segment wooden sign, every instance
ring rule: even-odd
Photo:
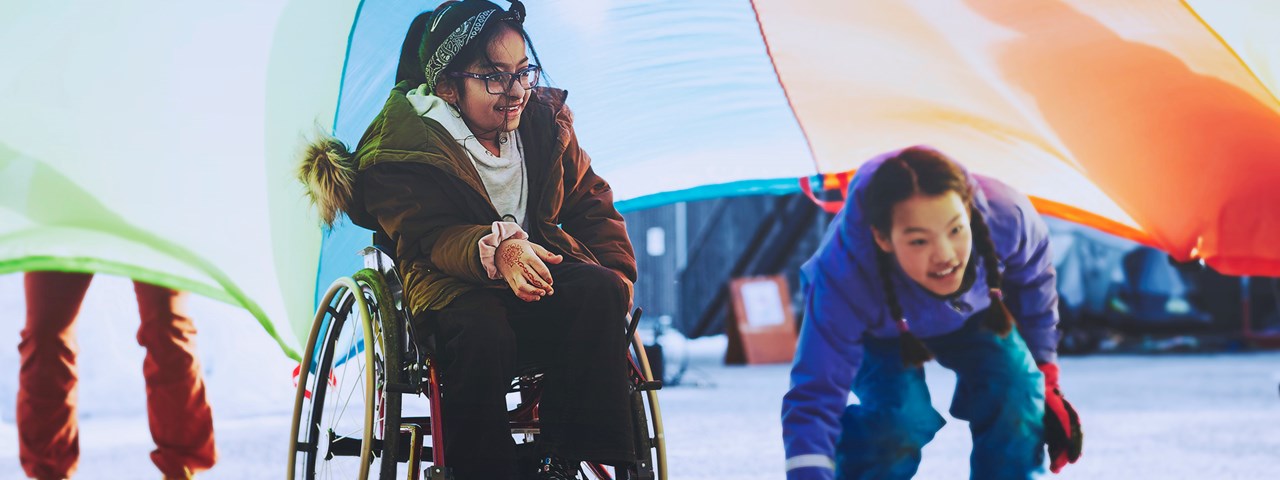
[[[729,284],[731,308],[731,317],[727,323],[727,331],[729,344],[725,359],[726,364],[749,364],[790,363],[794,355],[797,341],[795,321],[789,298],[789,291],[785,277],[777,275],[731,279]]]

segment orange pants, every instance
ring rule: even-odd
[[[91,274],[52,272],[28,272],[24,276],[27,315],[19,346],[21,361],[17,410],[20,461],[27,475],[39,479],[68,477],[76,470],[79,454],[79,434],[76,422],[76,344],[74,336],[74,322],[91,279]],[[152,462],[167,476],[182,477],[185,469],[191,472],[206,470],[214,465],[216,458],[211,411],[196,356],[194,325],[184,313],[186,294],[147,284],[134,282],[141,320],[136,340],[147,350],[143,369],[146,383],[149,424],[157,449],[151,453]]]

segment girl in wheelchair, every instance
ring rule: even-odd
[[[590,159],[578,145],[565,91],[539,86],[541,69],[522,25],[526,8],[517,0],[507,10],[485,0],[449,1],[415,19],[404,42],[395,88],[352,154],[336,139],[326,138],[311,147],[300,172],[329,223],[342,211],[356,224],[391,237],[417,339],[433,335],[442,381],[446,457],[456,479],[571,478],[580,460],[624,466],[634,458],[632,423],[629,414],[626,345],[623,333],[637,267],[623,220],[614,207],[609,184],[592,171]],[[534,362],[544,366],[539,465],[519,468],[507,416],[506,393],[519,365]]]
[[[880,156],[859,167],[843,210],[835,217],[819,250],[802,268],[806,294],[806,311],[788,394],[783,399],[782,418],[788,479],[909,479],[918,469],[922,448],[946,422],[932,407],[921,365],[935,356],[941,365],[956,372],[958,380],[950,414],[969,422],[973,438],[971,477],[977,479],[1027,478],[1042,467],[1046,442],[1053,472],[1080,456],[1081,436],[1078,418],[1059,390],[1056,357],[1057,296],[1047,228],[1026,197],[994,179],[971,175],[940,152],[926,147],[914,147]],[[858,395],[859,404],[846,405],[850,388]]]

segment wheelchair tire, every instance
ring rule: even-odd
[[[299,373],[290,446],[289,478],[310,480],[335,478],[366,480],[375,457],[381,457],[380,474],[389,464],[392,472],[395,468],[395,456],[383,453],[389,431],[393,449],[399,437],[400,394],[387,392],[389,377],[398,377],[401,350],[397,341],[399,329],[384,328],[385,308],[385,287],[376,271],[362,270],[355,275],[335,281],[328,290],[315,319]]]
[[[404,326],[393,301],[385,281],[379,272],[366,268],[355,273],[352,277],[374,301],[370,312],[375,316],[373,323],[379,331],[376,335],[382,339],[383,351],[383,374],[379,377],[383,383],[377,387],[382,399],[381,409],[383,413],[380,421],[382,425],[374,427],[382,432],[381,447],[374,452],[380,459],[379,479],[396,479],[401,436],[400,434],[402,394],[388,390],[387,385],[404,383],[404,355],[407,351],[404,336]]]
[[[657,392],[653,390],[641,390],[637,388],[632,391],[632,409],[635,420],[636,445],[638,462],[633,468],[618,475],[618,479],[637,480],[647,480],[652,479],[667,480],[665,438]],[[661,377],[655,378],[647,356],[647,351],[638,333],[634,331],[630,343],[631,353],[634,359],[632,366],[632,384],[637,387],[647,382],[660,381]]]

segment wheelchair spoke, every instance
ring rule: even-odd
[[[364,365],[363,356],[357,354],[349,356],[343,364],[343,373],[342,380],[353,378],[348,375],[351,369],[350,365],[352,361],[359,362],[357,375],[351,383],[351,387],[348,391],[345,399],[339,399],[342,402],[341,409],[335,416],[334,425],[340,424],[355,392],[362,391],[363,382],[366,365]],[[349,351],[356,351],[355,345],[358,345],[356,337],[358,322],[352,322],[348,321],[347,325],[351,326],[350,341],[350,346]],[[363,429],[363,421],[359,427]]]
[[[357,373],[359,380],[351,383],[351,388],[347,393],[346,398],[342,402],[341,409],[337,414],[334,421],[334,425],[340,424],[351,401],[357,391],[363,391],[363,389],[359,388],[363,383],[364,367],[362,364]]]

